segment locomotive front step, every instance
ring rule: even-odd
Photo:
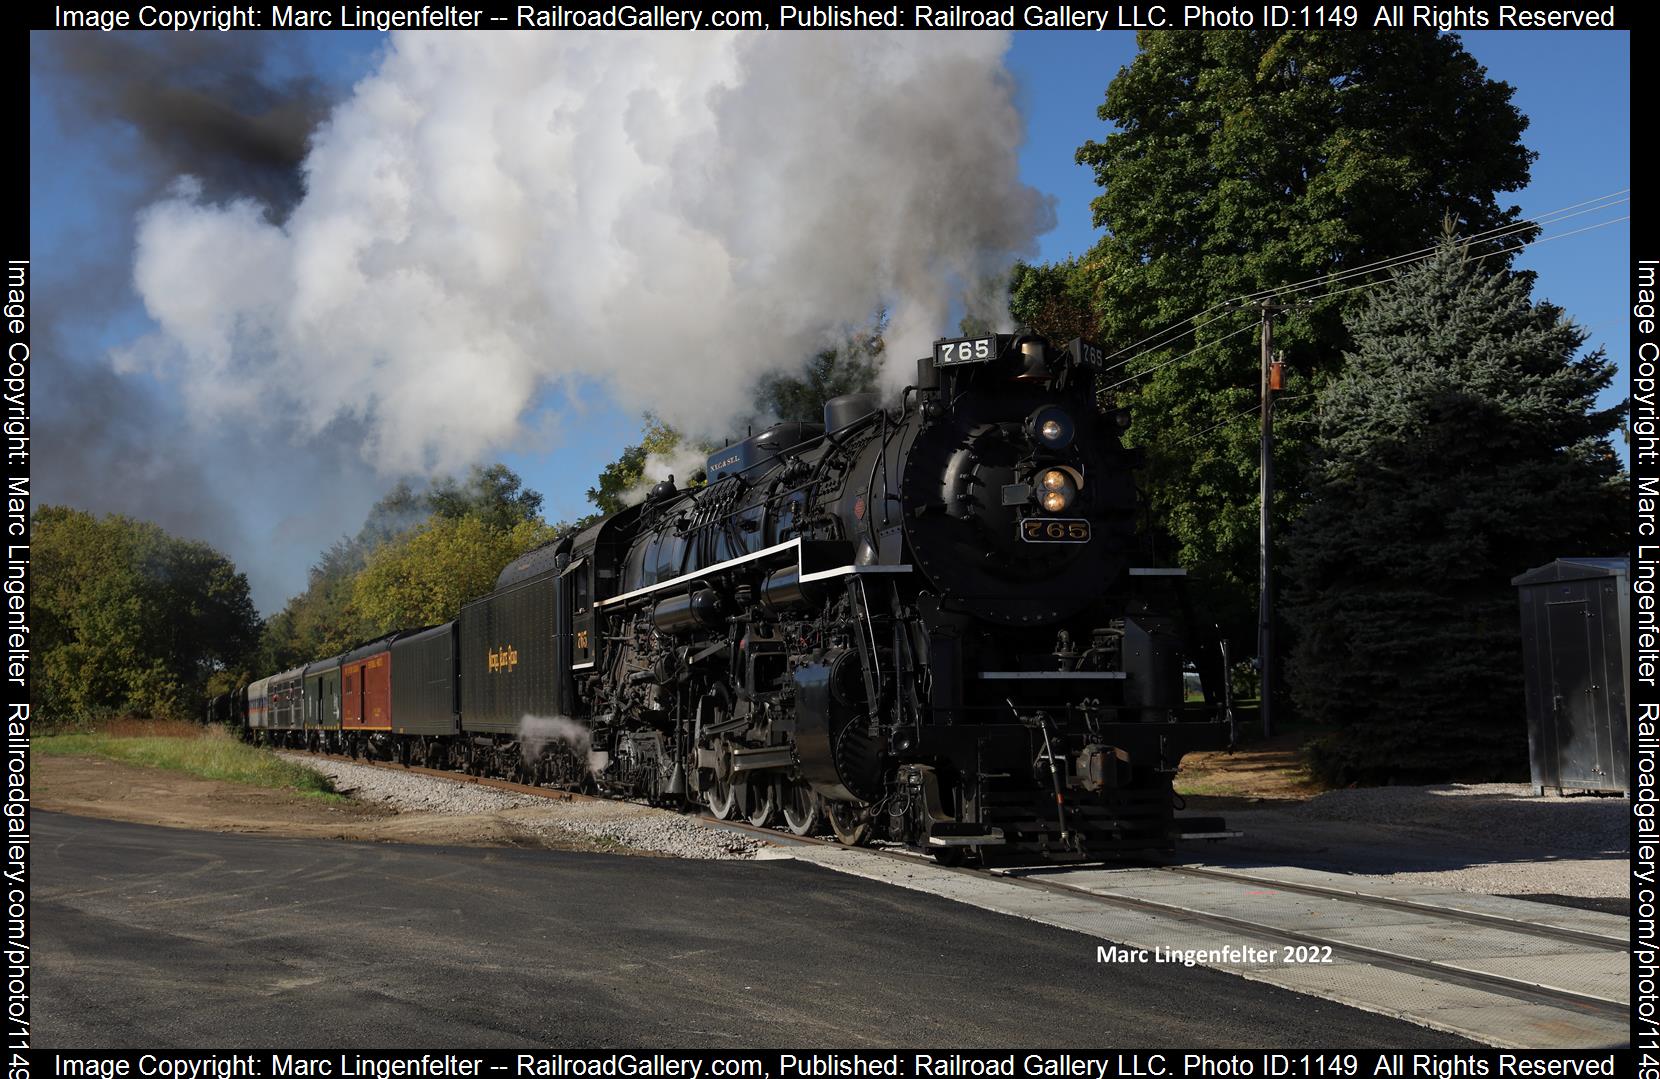
[[[937,848],[954,847],[971,847],[1006,844],[1007,840],[1004,831],[1000,828],[968,823],[947,823],[934,823],[928,837],[928,846]]]

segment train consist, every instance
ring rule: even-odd
[[[1121,444],[1128,414],[1097,406],[1098,350],[1080,341],[1059,349],[1030,334],[940,340],[894,408],[864,394],[829,401],[822,424],[783,423],[710,455],[702,488],[658,484],[643,502],[519,558],[451,623],[385,637],[347,653],[260,679],[215,707],[259,743],[310,747],[612,793],[810,833],[825,824],[845,843],[887,837],[941,857],[1086,859],[1167,846],[1181,833],[1171,781],[1183,754],[1230,743],[1220,650],[1195,638],[1180,570],[1148,566],[1136,530],[1135,451]],[[1188,701],[1184,668],[1204,674],[1204,699]],[[1215,830],[1217,821],[1185,822],[1186,831]]]

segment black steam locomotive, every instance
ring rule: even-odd
[[[1167,846],[1179,835],[1171,780],[1184,753],[1230,742],[1220,650],[1194,639],[1180,571],[1140,564],[1133,451],[1120,442],[1128,415],[1096,405],[1099,351],[1080,341],[1059,349],[1030,334],[940,340],[894,409],[865,394],[832,399],[820,424],[783,423],[709,456],[706,485],[689,491],[661,482],[643,502],[519,559],[452,624],[394,637],[248,687],[247,724],[259,740],[330,747],[680,804],[807,834],[825,823],[847,844],[885,836],[956,862],[968,852],[1068,860]],[[1202,692],[1190,695],[1184,671],[1201,673]],[[1187,831],[1215,830],[1217,821],[1192,821]]]

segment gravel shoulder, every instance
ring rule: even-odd
[[[35,807],[82,816],[198,830],[432,845],[498,846],[712,859],[751,859],[765,844],[740,833],[722,830],[675,813],[627,803],[578,800],[563,801],[508,792],[464,782],[296,754],[284,754],[329,776],[349,802],[327,802],[288,791],[210,780],[93,757],[34,757],[31,762],[31,796]]]
[[[705,859],[752,858],[765,844],[747,835],[721,829],[682,814],[627,802],[581,799],[553,799],[516,793],[464,782],[294,753],[280,754],[329,775],[339,791],[361,801],[389,808],[397,812],[443,815],[499,814],[527,832],[561,848],[585,841],[598,849]]]

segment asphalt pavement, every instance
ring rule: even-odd
[[[35,1045],[53,1050],[144,1049],[418,1050],[496,1048],[695,1050],[933,1049],[1121,1051],[1269,1048],[1287,1052],[1376,1049],[1457,1052],[1471,1043],[1417,1026],[1201,968],[1096,963],[1097,940],[788,860],[716,862],[533,850],[368,844],[184,831],[39,812],[33,814],[32,941]]]

